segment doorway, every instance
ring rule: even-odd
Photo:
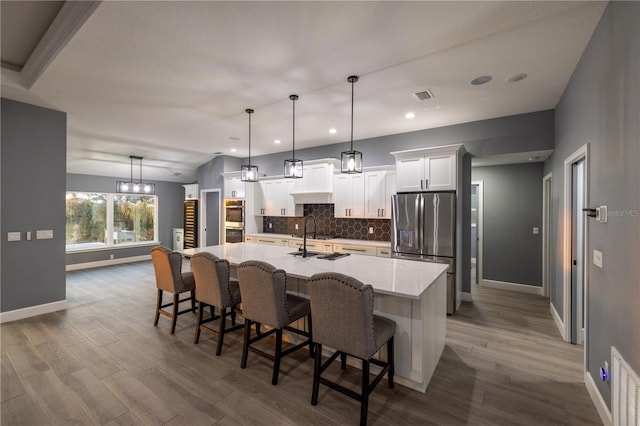
[[[221,241],[222,206],[221,189],[207,189],[201,191],[201,204],[200,239],[200,247],[215,245],[219,245]]]
[[[588,297],[588,269],[587,265],[588,231],[584,210],[588,202],[588,145],[585,145],[565,160],[564,204],[565,208],[564,233],[564,256],[563,260],[564,278],[564,322],[565,340],[578,345],[586,345],[586,340]]]
[[[482,236],[483,232],[482,223],[482,217],[483,181],[474,181],[471,185],[471,272],[471,276],[470,283],[479,284],[482,278]]]
[[[543,250],[542,257],[542,274],[543,296],[550,297],[551,273],[551,264],[552,260],[551,249],[551,221],[553,208],[552,197],[552,172],[543,177],[543,223],[542,236],[543,240],[542,249]]]

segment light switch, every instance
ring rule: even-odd
[[[36,239],[52,239],[53,237],[53,230],[37,230],[36,233]]]
[[[21,239],[21,233],[19,232],[8,232],[8,241],[20,241]]]
[[[368,229],[368,233],[371,234],[375,233],[374,232],[374,228],[373,227],[369,227]]]
[[[32,238],[31,233],[32,232],[28,231],[26,233],[26,239],[27,241],[31,241]]]
[[[593,264],[599,267],[599,268],[603,268],[603,253],[597,250],[593,250]]]
[[[539,235],[539,227],[533,227],[533,234],[535,235]]]

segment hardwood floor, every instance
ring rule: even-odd
[[[151,262],[140,263],[67,273],[68,310],[1,325],[1,425],[94,424],[119,425],[155,424],[178,425],[305,425],[358,424],[359,403],[321,386],[318,406],[311,406],[312,361],[304,350],[283,359],[279,384],[271,386],[271,362],[250,353],[247,369],[240,369],[241,332],[226,335],[222,356],[215,357],[215,337],[206,334],[194,345],[195,314],[180,315],[174,336],[169,334],[169,320],[163,317],[157,327],[152,327],[156,291]],[[474,289],[473,304],[465,303],[456,315],[448,318],[446,348],[425,395],[400,386],[390,391],[383,382],[372,394],[369,405],[369,425],[477,425],[602,424],[582,382],[582,348],[562,342],[549,313],[549,301],[543,297],[491,289]],[[343,374],[336,364],[329,371],[344,384],[358,385],[359,371],[348,368]]]

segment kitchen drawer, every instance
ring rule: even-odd
[[[333,251],[333,244],[319,241],[307,241],[307,250],[326,251]],[[289,240],[288,246],[294,248],[303,248],[303,240],[299,239],[295,239],[293,240]]]
[[[288,241],[289,240],[280,238],[262,237],[254,237],[253,240],[254,243],[259,244],[269,245],[276,246],[286,246],[288,245]]]
[[[389,248],[380,248],[380,247],[376,249],[376,256],[381,257],[390,257],[391,255],[391,249]]]
[[[339,244],[335,243],[337,244],[333,244],[333,251],[337,252],[354,254],[363,255],[375,256],[377,255],[375,247],[358,246],[346,244]]]
[[[251,236],[245,236],[245,242],[249,243],[253,243],[255,237]]]

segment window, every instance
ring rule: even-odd
[[[157,197],[148,195],[134,195],[99,193],[75,192],[66,192],[66,250],[82,250],[96,248],[126,246],[157,241]]]

